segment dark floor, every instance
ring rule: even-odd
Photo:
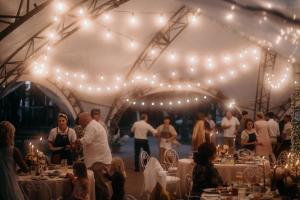
[[[126,167],[127,176],[125,188],[126,192],[127,193],[132,195],[139,199],[143,200],[146,199],[145,195],[141,196],[143,187],[143,172],[135,172],[134,169],[134,139],[130,138],[126,144],[122,146],[118,149],[113,149],[113,156],[118,156],[122,158],[124,160]],[[151,154],[151,156],[158,158],[159,153],[159,149],[158,144],[155,138],[149,138],[149,143]],[[181,145],[177,150],[180,158],[186,157],[190,153],[191,147],[190,145]]]

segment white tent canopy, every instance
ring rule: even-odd
[[[263,49],[269,48],[277,53],[273,79],[274,84],[280,81],[283,72],[288,67],[292,70],[290,61],[299,62],[298,38],[300,34],[297,30],[299,22],[297,18],[300,14],[300,1],[289,0],[261,1],[257,0],[253,1],[245,0],[237,1],[217,0],[130,0],[106,13],[111,16],[111,22],[105,22],[102,15],[91,21],[90,28],[82,28],[78,31],[54,46],[48,56],[47,65],[50,76],[46,80],[43,76],[39,77],[35,74],[27,73],[19,77],[19,81],[29,80],[38,83],[62,99],[62,104],[72,111],[72,107],[58,90],[49,79],[55,80],[57,75],[54,71],[58,68],[65,73],[81,73],[86,76],[85,85],[83,90],[78,89],[79,85],[72,81],[71,90],[79,101],[83,111],[95,107],[101,108],[104,115],[108,112],[114,101],[130,87],[114,92],[112,87],[118,83],[117,76],[122,82],[138,58],[155,35],[163,28],[157,25],[157,18],[161,16],[169,18],[184,5],[193,13],[197,13],[196,24],[191,23],[178,35],[158,58],[148,71],[137,69],[134,74],[148,77],[157,76],[157,79],[184,85],[201,83],[201,87],[195,90],[202,94],[207,92],[209,87],[216,88],[224,93],[230,99],[234,99],[238,106],[245,108],[253,109],[254,105],[259,64],[263,56]],[[57,0],[36,14],[0,41],[0,62],[4,63],[8,57],[26,41],[47,24],[52,21],[55,14],[54,4],[58,2],[64,2],[68,8],[81,1]],[[293,82],[292,76],[290,72],[287,80],[277,89],[272,90],[270,108],[281,105],[291,96]],[[0,12],[6,15],[15,15],[19,2],[0,0]],[[112,91],[96,92],[95,85],[100,85],[104,88],[111,87]],[[171,89],[166,87],[162,88],[153,88],[152,93]],[[258,53],[258,61],[249,53],[255,49]],[[137,21],[135,26],[130,25],[130,19],[133,15]],[[67,84],[66,76],[61,76],[63,84]],[[235,70],[235,77],[230,77],[230,70]],[[193,55],[196,63],[188,63]],[[136,48],[130,48],[131,42],[136,43]],[[38,5],[46,1],[38,0],[34,2]],[[95,92],[88,92],[89,83],[92,88]],[[108,33],[112,35],[110,40],[105,39]],[[226,56],[232,59],[231,63],[226,62]],[[36,55],[43,56],[43,50]],[[242,56],[247,58],[241,58],[240,52],[245,52]],[[194,17],[189,13],[188,18]],[[34,62],[38,57],[29,61]],[[77,114],[71,111],[72,115]]]

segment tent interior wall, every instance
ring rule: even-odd
[[[63,72],[81,72],[88,76],[87,80],[93,83],[99,83],[99,77],[103,77],[109,82],[114,83],[114,77],[128,74],[137,59],[143,52],[154,36],[165,27],[159,27],[153,22],[154,16],[162,13],[167,17],[171,17],[177,10],[183,6],[194,12],[199,8],[198,23],[187,27],[161,53],[148,69],[142,69],[137,66],[137,72],[143,74],[156,74],[162,79],[174,84],[178,82],[201,82],[201,87],[194,87],[189,91],[212,96],[216,96],[213,90],[221,91],[228,100],[234,99],[238,108],[254,111],[254,107],[258,70],[262,56],[258,60],[250,59],[246,61],[247,69],[241,69],[234,79],[219,82],[220,74],[212,70],[206,70],[205,64],[199,64],[191,74],[191,67],[186,62],[187,55],[196,55],[204,59],[211,58],[216,60],[225,55],[229,54],[233,57],[242,49],[254,48],[261,53],[269,48],[278,53],[276,59],[273,73],[278,77],[286,67],[291,67],[299,62],[300,52],[298,48],[298,35],[297,30],[295,38],[287,33],[286,28],[299,26],[297,8],[300,1],[280,0],[264,2],[260,1],[209,0],[198,1],[194,0],[152,0],[150,5],[148,0],[129,0],[111,8],[112,22],[105,24],[99,16],[94,18],[92,26],[87,30],[81,28],[75,33],[53,46],[53,51],[48,56],[48,64],[50,69],[54,71],[59,65]],[[6,67],[6,74],[1,74],[1,79],[12,70],[7,64],[8,58],[27,40],[38,32],[53,20],[53,6],[49,4],[33,15],[0,40],[0,56],[1,68]],[[65,85],[68,81],[62,79],[63,83],[58,83],[55,72],[46,78],[40,78],[28,70],[34,61],[45,53],[46,46],[29,57],[18,67],[26,69],[14,84],[21,81],[31,81],[40,85],[43,91],[64,111],[70,114],[74,119],[78,113],[57,85]],[[80,105],[80,111],[88,111],[92,108],[101,108],[103,117],[111,119],[115,116],[108,116],[115,101],[126,91],[108,92],[88,92],[88,88],[79,91],[77,85],[68,89],[74,94]],[[293,91],[293,80],[291,75],[280,88],[272,90],[270,100],[270,108],[276,110],[286,103]],[[15,15],[19,1],[8,1],[0,0],[0,12],[4,15]],[[96,2],[100,5],[110,1],[79,1],[67,1],[70,7],[76,5],[91,5]],[[126,20],[133,12],[138,18],[138,23],[136,27],[130,27]],[[227,73],[230,68],[226,63],[218,62],[215,67],[222,73]],[[139,98],[149,94],[163,92],[167,93],[170,89],[157,87]],[[105,41],[102,36],[109,30],[113,33],[112,41]],[[128,43],[133,41],[138,42],[137,49],[128,49]],[[23,58],[26,53],[22,52],[13,59],[17,60]],[[47,0],[35,0],[36,7]],[[7,29],[8,24],[0,23],[1,30]],[[170,62],[170,56],[176,55],[176,62]],[[214,84],[207,84],[208,79],[214,79]],[[282,41],[277,43],[279,35]],[[34,9],[33,2],[29,9]],[[27,10],[22,8],[21,14]],[[237,61],[236,65],[244,64]],[[8,83],[12,79],[8,76]],[[277,78],[274,82],[279,82]]]

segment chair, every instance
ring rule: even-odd
[[[245,181],[248,183],[253,184],[257,184],[261,182],[261,179],[263,179],[263,168],[259,166],[253,166],[245,168],[243,172],[244,180]]]
[[[192,199],[190,198],[195,198],[200,199],[200,196],[192,195],[191,194],[193,184],[192,179],[192,177],[188,172],[185,177],[184,183],[186,187],[185,194],[185,198],[188,200]]]
[[[288,156],[289,152],[287,151],[282,151],[279,155],[276,162],[277,165],[285,165],[288,161]]]
[[[149,154],[145,151],[143,150],[141,150],[140,155],[140,163],[143,170],[144,170],[146,165],[150,158]]]
[[[179,157],[176,151],[172,149],[169,149],[165,151],[164,156],[164,163],[166,166],[167,170],[169,174],[174,174],[172,175],[176,174],[178,168],[177,166],[179,158]]]

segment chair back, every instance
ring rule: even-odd
[[[191,195],[192,187],[193,185],[192,180],[192,176],[188,173],[187,173],[184,180],[185,186],[186,188],[185,193],[185,197],[189,199],[189,198]]]
[[[277,165],[283,165],[287,164],[288,160],[288,156],[289,152],[287,151],[282,151],[279,155],[276,162]]]
[[[165,151],[164,156],[164,162],[167,166],[169,169],[169,167],[173,167],[177,166],[179,158],[179,157],[176,151],[172,149],[169,149]]]
[[[143,170],[144,170],[146,165],[150,158],[149,154],[145,151],[143,150],[141,150],[140,155],[140,163]]]
[[[243,172],[243,178],[245,182],[252,184],[259,184],[263,178],[263,168],[260,166],[250,166],[246,168],[245,168]]]

